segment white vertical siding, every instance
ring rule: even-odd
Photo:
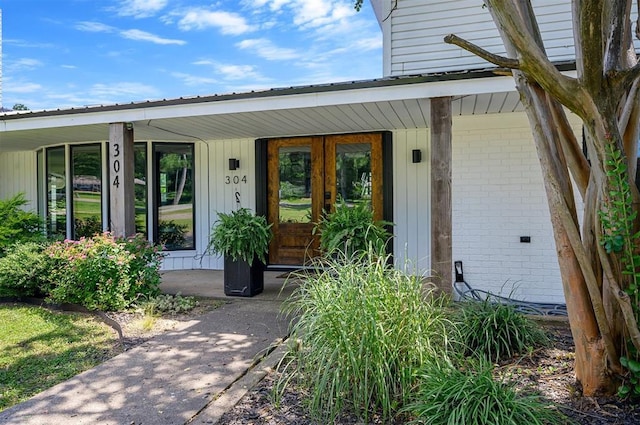
[[[19,152],[4,152],[0,153],[0,199],[6,199],[15,195],[21,192],[25,194],[25,197],[30,203],[25,207],[30,210],[37,210],[37,172],[36,168],[37,160],[35,151],[21,151]]]
[[[472,287],[529,301],[548,302],[563,302],[564,298],[552,230],[541,171],[528,121],[524,113],[453,117],[453,260],[463,260],[465,278]],[[520,243],[520,236],[531,236],[531,243]]]
[[[430,267],[430,201],[429,129],[415,129],[413,130],[397,130],[393,132],[393,163],[394,219],[394,252],[397,268],[407,266],[412,273],[427,274]],[[412,164],[412,149],[420,149],[422,153],[422,163]]]
[[[390,28],[381,23],[384,39],[390,39],[390,50],[385,52],[384,63],[385,75],[403,75],[443,71],[474,69],[494,66],[458,47],[444,43],[443,39],[448,33],[453,33],[495,54],[504,55],[505,50],[494,23],[487,9],[482,7],[482,2],[477,0],[402,0],[397,3],[397,8],[390,16]],[[575,57],[571,24],[571,2],[567,0],[532,0],[538,20],[547,52],[552,61],[570,60]]]
[[[255,139],[234,139],[236,140],[211,141],[196,144],[195,154],[196,174],[196,251],[177,251],[169,253],[163,262],[163,270],[196,269],[223,269],[223,258],[216,256],[203,255],[206,248],[211,227],[215,221],[217,212],[228,212],[244,207],[255,209],[256,190],[255,185]],[[241,164],[238,170],[232,171],[228,169],[228,158],[238,158]],[[236,191],[239,195],[240,203],[236,203]]]

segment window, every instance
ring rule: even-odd
[[[135,224],[136,232],[151,238],[148,231],[150,222],[153,216],[153,241],[163,245],[165,250],[184,250],[195,249],[194,145],[186,143],[155,143],[139,142],[134,144],[134,172]],[[91,236],[102,231],[108,220],[108,193],[104,193],[102,182],[105,150],[101,144],[83,144],[45,149],[37,153],[39,208],[46,221],[48,235],[61,238],[69,237],[75,239]],[[153,207],[149,205],[149,187],[153,188]],[[147,165],[150,154],[154,164],[151,171]]]
[[[46,215],[47,233],[52,236],[66,237],[66,184],[65,161],[65,147],[46,149],[46,162],[47,196]]]
[[[142,234],[146,237],[148,237],[147,230],[148,224],[147,209],[148,205],[147,200],[147,143],[134,143],[134,176],[135,198],[135,223],[136,233]]]
[[[102,214],[102,154],[100,145],[71,146],[72,212],[73,222],[72,238],[90,237],[103,231]]]
[[[157,143],[153,145],[155,195],[154,200],[154,215],[156,225],[154,231],[154,241],[163,245],[166,250],[178,250],[195,249],[195,242],[194,225],[195,221],[194,188],[194,149],[192,144],[161,144]]]

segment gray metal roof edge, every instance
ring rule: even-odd
[[[367,80],[278,88],[274,88],[258,91],[224,94],[218,94],[167,99],[138,101],[118,104],[88,106],[46,110],[0,113],[0,121],[40,117],[127,110],[153,107],[172,106],[233,100],[271,97],[302,94],[330,92],[425,83],[485,78],[494,77],[509,71],[501,68],[486,68],[474,70],[452,71],[423,74],[395,76]],[[562,71],[575,70],[575,60],[555,64],[558,69]]]

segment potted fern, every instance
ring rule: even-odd
[[[248,208],[242,208],[228,214],[219,212],[211,232],[207,252],[213,252],[224,256],[224,291],[226,296],[251,296],[261,293],[264,286],[263,273],[269,244],[272,236],[271,227],[264,216],[258,216],[254,214]]]

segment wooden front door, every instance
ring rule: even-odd
[[[379,132],[366,134],[337,135],[274,139],[268,141],[268,218],[273,227],[274,236],[269,251],[269,263],[273,265],[303,265],[311,258],[318,255],[318,236],[313,234],[314,226],[320,221],[323,211],[332,211],[337,201],[350,205],[365,202],[372,206],[376,220],[382,220],[382,136]]]

